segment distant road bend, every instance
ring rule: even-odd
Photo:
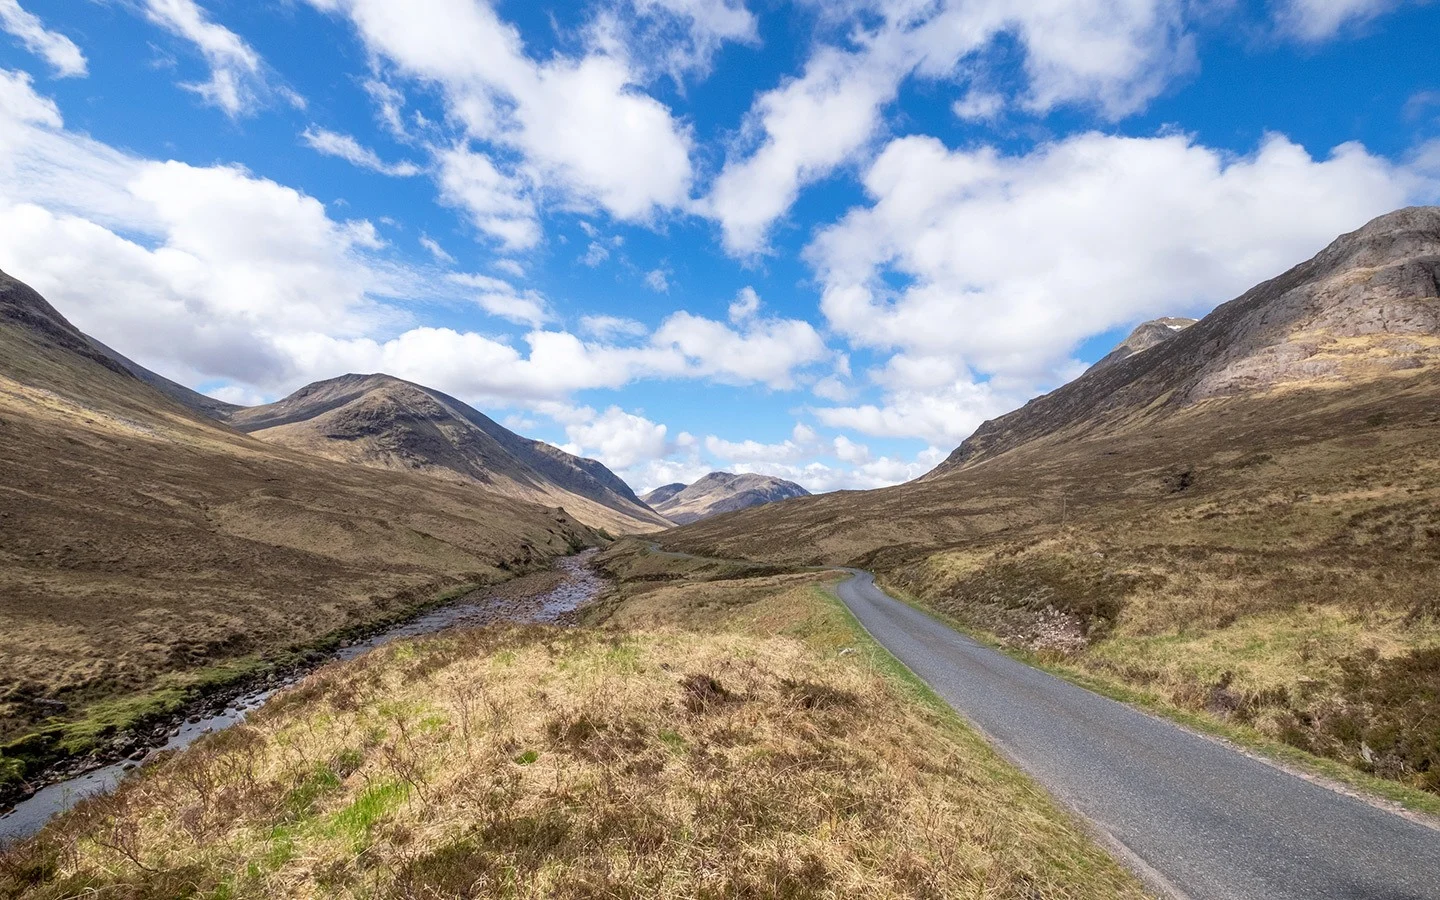
[[[965,637],[939,621],[882,593],[869,573],[852,570],[853,577],[837,586],[838,595],[870,633],[958,712],[984,731],[1000,750],[1063,801],[1096,825],[1160,887],[1191,900],[1437,900],[1440,896],[1440,832],[1302,779],[1215,742],[1034,669]]]

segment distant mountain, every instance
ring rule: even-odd
[[[675,496],[686,489],[687,485],[680,483],[672,483],[655,489],[641,496],[642,500],[653,508],[668,501]]]
[[[1124,341],[1108,354],[1093,365],[1089,371],[1098,371],[1119,363],[1136,354],[1150,349],[1172,339],[1178,334],[1196,323],[1197,319],[1174,317],[1165,317],[1146,322],[1136,327]]]
[[[705,476],[691,485],[671,484],[655,489],[641,499],[676,524],[686,524],[716,515],[798,497],[810,496],[810,492],[797,484],[770,476],[716,472]]]
[[[230,410],[227,421],[234,427],[266,441],[322,457],[390,470],[418,472],[434,477],[475,484],[502,495],[562,507],[587,524],[629,534],[667,528],[671,523],[644,504],[627,485],[598,461],[576,457],[547,443],[520,437],[464,403],[438,391],[383,374],[351,375],[310,384],[274,404]]]

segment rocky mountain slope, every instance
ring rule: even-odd
[[[1244,723],[1271,737],[1379,774],[1440,792],[1440,734],[1422,724],[1440,716],[1440,608],[1433,585],[1440,582],[1440,208],[1414,208],[1382,216],[1279,277],[1259,285],[1163,343],[1102,368],[981,427],[941,467],[920,481],[876,491],[828,494],[745,511],[667,531],[661,543],[676,550],[769,562],[861,565],[951,617],[1015,643],[1063,656],[1092,675],[1191,712]]]
[[[690,485],[676,484],[662,486],[645,495],[644,501],[676,524],[686,524],[717,515],[799,497],[810,496],[810,492],[797,484],[771,476],[715,472],[707,475]]]
[[[0,786],[64,738],[78,753],[128,720],[174,700],[192,686],[244,668],[245,662],[389,614],[466,583],[493,581],[598,540],[592,530],[556,509],[413,473],[377,471],[316,458],[246,436],[173,402],[72,326],[36,292],[0,274],[0,560]],[[4,743],[45,719],[47,732],[17,744]],[[62,723],[80,720],[72,733]]]
[[[939,477],[1033,441],[1073,436],[1074,432],[1141,426],[1212,399],[1237,396],[1256,397],[1289,390],[1347,386],[1392,373],[1426,369],[1440,363],[1440,283],[1435,272],[1440,255],[1440,207],[1398,210],[1338,239],[1316,257],[1230,301],[1162,343],[1109,365],[1095,367],[1073,382],[985,424],[928,477]]]
[[[1143,352],[1168,341],[1187,328],[1196,323],[1195,319],[1179,317],[1163,317],[1140,324],[1112,351],[1093,365],[1089,371],[1098,371],[1119,363],[1138,353]]]
[[[274,404],[230,411],[226,419],[232,426],[265,441],[326,458],[382,469],[411,472],[476,485],[502,495],[560,507],[590,525],[624,533],[655,531],[671,524],[644,504],[625,483],[597,461],[576,457],[544,442],[522,438],[452,396],[386,375],[348,375],[308,385]]]

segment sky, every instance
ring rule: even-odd
[[[897,484],[930,470],[981,423],[1077,376],[1140,322],[1163,315],[1201,315],[1390,209],[1440,200],[1440,3],[1399,0],[330,0],[0,0],[0,268],[34,286],[81,329],[151,369],[224,400],[253,405],[347,372],[387,372],[458,396],[515,430],[604,462],[640,491],[720,469],[778,474],[817,492]]]

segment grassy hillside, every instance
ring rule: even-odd
[[[577,457],[546,443],[517,435],[461,401],[440,392],[386,375],[347,375],[306,386],[280,401],[263,406],[232,410],[226,414],[226,422],[265,441],[325,458],[380,469],[416,473],[481,487],[488,492],[565,509],[583,523],[617,533],[653,532],[669,526],[670,522],[643,503],[626,484],[598,461]]]
[[[466,584],[498,581],[597,539],[592,531],[559,511],[486,493],[474,487],[332,463],[264,444],[211,422],[172,402],[85,343],[42,299],[13,282],[0,283],[0,538],[0,765],[0,786],[54,755],[83,753],[115,737],[118,728],[178,704],[197,689],[234,676],[268,655],[399,611]]]
[[[676,897],[1141,897],[1142,890],[1031,783],[997,757],[977,735],[932,704],[867,644],[815,576],[766,576],[734,567],[654,559],[631,545],[610,555],[606,566],[630,580],[591,618],[608,624],[569,631],[537,627],[458,632],[397,645],[315,674],[237,730],[222,733],[136,779],[111,798],[85,805],[0,860],[0,893],[56,898],[95,891],[129,896]]]
[[[1402,211],[1342,239],[1310,262],[1250,292],[1162,344],[1094,372],[981,428],[940,470],[917,482],[874,492],[833,494],[715,518],[664,534],[664,545],[693,552],[779,563],[848,563],[873,568],[891,586],[965,624],[1178,708],[1246,729],[1428,791],[1440,785],[1440,534],[1440,209]]]

